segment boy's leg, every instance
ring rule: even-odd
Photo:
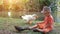
[[[27,27],[22,28],[24,27],[22,27],[14,26],[17,31],[29,30],[33,30],[32,29],[37,27],[37,25],[33,25],[35,26]]]
[[[35,32],[42,32],[40,33],[45,34],[44,32],[40,31],[35,28],[32,28],[32,29],[28,27],[23,28],[21,27],[15,26],[15,29],[19,32],[26,30],[33,30]]]
[[[15,29],[18,31],[30,30],[33,30],[35,32],[41,32],[39,31],[35,28],[31,28],[27,27],[23,28],[21,27],[15,26]]]
[[[34,31],[32,32],[41,32],[35,28],[31,29]]]
[[[47,34],[42,31],[40,31],[35,28],[31,29],[34,31],[32,32],[40,32],[42,34]]]
[[[14,26],[16,30],[20,32],[20,31],[29,30],[31,29],[28,27],[23,28],[23,27]]]
[[[23,28],[16,26],[14,26],[15,29],[20,32],[21,31],[23,31]]]

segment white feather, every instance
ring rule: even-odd
[[[27,21],[28,22],[30,20],[35,20],[37,18],[33,17],[37,15],[35,14],[31,15],[26,15],[22,16],[22,19]]]

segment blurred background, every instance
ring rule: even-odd
[[[39,20],[43,20],[43,16],[41,16],[42,14],[41,15],[41,11],[44,5],[45,6],[50,6],[52,3],[53,5],[51,7],[53,18],[54,16],[55,22],[60,22],[60,0],[0,0],[0,17],[5,17],[16,18],[20,18],[20,16],[27,14],[36,14],[41,17],[40,18]],[[54,4],[53,4],[53,3],[54,3]]]
[[[54,31],[49,34],[60,34],[60,0],[0,0],[0,34],[42,34],[39,32],[40,33],[36,32],[30,31],[25,31],[18,33],[14,31],[16,31],[14,27],[14,26],[18,25],[16,26],[21,26],[26,27],[27,26],[31,26],[37,23],[37,22],[41,22],[44,18],[44,16],[41,12],[43,8],[43,6],[47,6],[51,8],[52,12],[50,13],[53,15],[55,23],[54,21]],[[40,17],[33,21],[34,22],[30,25],[28,24],[25,24],[25,21],[20,18],[20,16],[27,15],[33,15],[31,14],[36,14]]]

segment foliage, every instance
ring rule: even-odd
[[[3,6],[5,10],[9,10],[13,8],[13,10],[20,10],[22,7],[24,11],[25,8],[27,12],[28,11],[41,11],[44,5],[45,6],[49,6],[54,2],[55,3],[52,7],[51,5],[52,11],[55,11],[56,9],[56,5],[55,7],[56,1],[57,0],[12,0],[14,1],[10,0],[2,0],[4,1],[0,0],[0,5],[4,5]],[[7,3],[7,1],[8,1],[8,2]],[[14,8],[14,6],[15,6],[15,7]],[[9,7],[10,7],[10,8],[9,9]]]
[[[41,10],[43,6],[50,6],[51,5],[52,12],[54,13],[54,11],[56,11],[57,8],[56,3],[58,2],[56,0],[39,0],[40,6],[41,6]],[[51,5],[52,4],[52,5]]]
[[[54,18],[55,19],[57,15],[56,14],[57,8],[56,4],[57,6],[57,0],[39,0],[40,6],[39,8],[42,10],[43,6],[46,6],[51,7],[52,13],[52,14]],[[41,18],[43,18],[42,16]]]

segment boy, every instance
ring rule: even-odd
[[[36,32],[43,32],[43,34],[47,34],[46,33],[51,31],[53,28],[53,22],[54,22],[53,18],[51,14],[51,8],[46,6],[44,6],[43,9],[42,13],[43,13],[45,17],[43,21],[44,22],[39,23],[41,22],[39,22],[35,25],[34,26],[22,28],[22,27],[15,26],[15,29],[19,31],[28,30],[32,30]]]

